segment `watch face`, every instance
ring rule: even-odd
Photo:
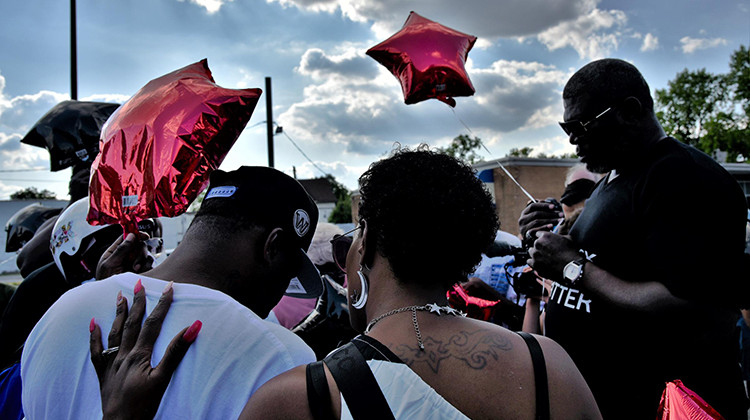
[[[563,276],[567,279],[571,281],[577,280],[580,275],[581,270],[582,266],[573,262],[569,262],[564,268],[563,272]]]

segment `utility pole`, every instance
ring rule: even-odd
[[[271,77],[265,77],[266,108],[267,113],[267,117],[266,121],[267,125],[267,136],[268,158],[268,166],[272,168],[274,167],[274,148],[273,139],[274,135],[273,120],[272,101],[271,82]]]
[[[77,57],[76,34],[76,0],[70,0],[70,16],[71,28],[70,32],[71,36],[70,40],[71,44],[71,100],[78,100],[77,93]]]

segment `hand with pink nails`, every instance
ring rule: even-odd
[[[108,350],[104,350],[100,328],[93,318],[89,324],[91,360],[95,368],[100,385],[103,419],[152,419],[157,412],[160,402],[174,372],[198,334],[202,326],[200,320],[195,322],[178,333],[169,344],[163,357],[157,366],[151,367],[152,353],[164,319],[172,302],[173,294],[173,283],[168,284],[156,306],[141,327],[146,307],[146,294],[140,279],[135,286],[133,304],[128,312],[127,299],[118,294],[116,314],[108,339]]]

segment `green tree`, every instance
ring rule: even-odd
[[[325,176],[332,185],[334,194],[337,199],[336,205],[329,216],[328,221],[331,223],[352,223],[351,200],[351,195],[347,188],[336,180],[332,175],[329,174]]]
[[[189,206],[187,212],[189,213],[193,213],[197,212],[202,204],[203,201],[207,192],[207,189],[198,194],[198,195],[194,200]]]
[[[525,147],[521,148],[512,148],[506,155],[506,157],[530,157],[530,155],[533,151],[533,147]]]
[[[48,199],[53,200],[57,198],[53,192],[46,189],[39,191],[34,187],[29,187],[11,194],[10,198],[14,200],[37,199]]]
[[[739,50],[734,52],[730,60],[730,71],[727,77],[727,82],[733,89],[733,99],[743,108],[746,119],[750,112],[750,49],[744,46],[740,46]]]
[[[727,152],[728,161],[745,160],[750,157],[750,134],[748,128],[750,109],[750,50],[745,46],[741,46],[730,56],[729,73],[716,75],[709,73],[704,69],[697,71],[685,70],[677,74],[676,78],[668,83],[668,89],[656,90],[656,104],[657,116],[668,134],[684,142],[692,145],[711,155],[718,149]]]
[[[656,89],[656,104],[657,116],[661,122],[666,132],[682,142],[698,147],[700,139],[706,132],[706,124],[725,104],[727,97],[724,77],[710,73],[703,69],[696,71],[690,71],[686,69],[676,75],[675,79],[668,82],[668,89]]]
[[[449,146],[442,148],[437,148],[438,152],[448,155],[461,160],[469,164],[473,164],[481,160],[481,156],[476,153],[476,150],[480,148],[482,145],[481,139],[477,137],[471,137],[463,134],[454,138]]]

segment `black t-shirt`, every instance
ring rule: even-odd
[[[588,382],[605,418],[654,418],[665,382],[680,379],[729,419],[746,409],[737,361],[738,342],[735,334],[738,311],[726,303],[737,293],[744,278],[741,268],[747,210],[744,194],[733,177],[708,156],[671,138],[660,141],[644,154],[642,161],[613,178],[611,174],[600,181],[570,233],[577,246],[594,255],[597,266],[628,282],[660,282],[675,295],[691,302],[691,309],[645,314],[621,309],[588,293],[555,284],[547,308],[545,333],[566,349]]]

